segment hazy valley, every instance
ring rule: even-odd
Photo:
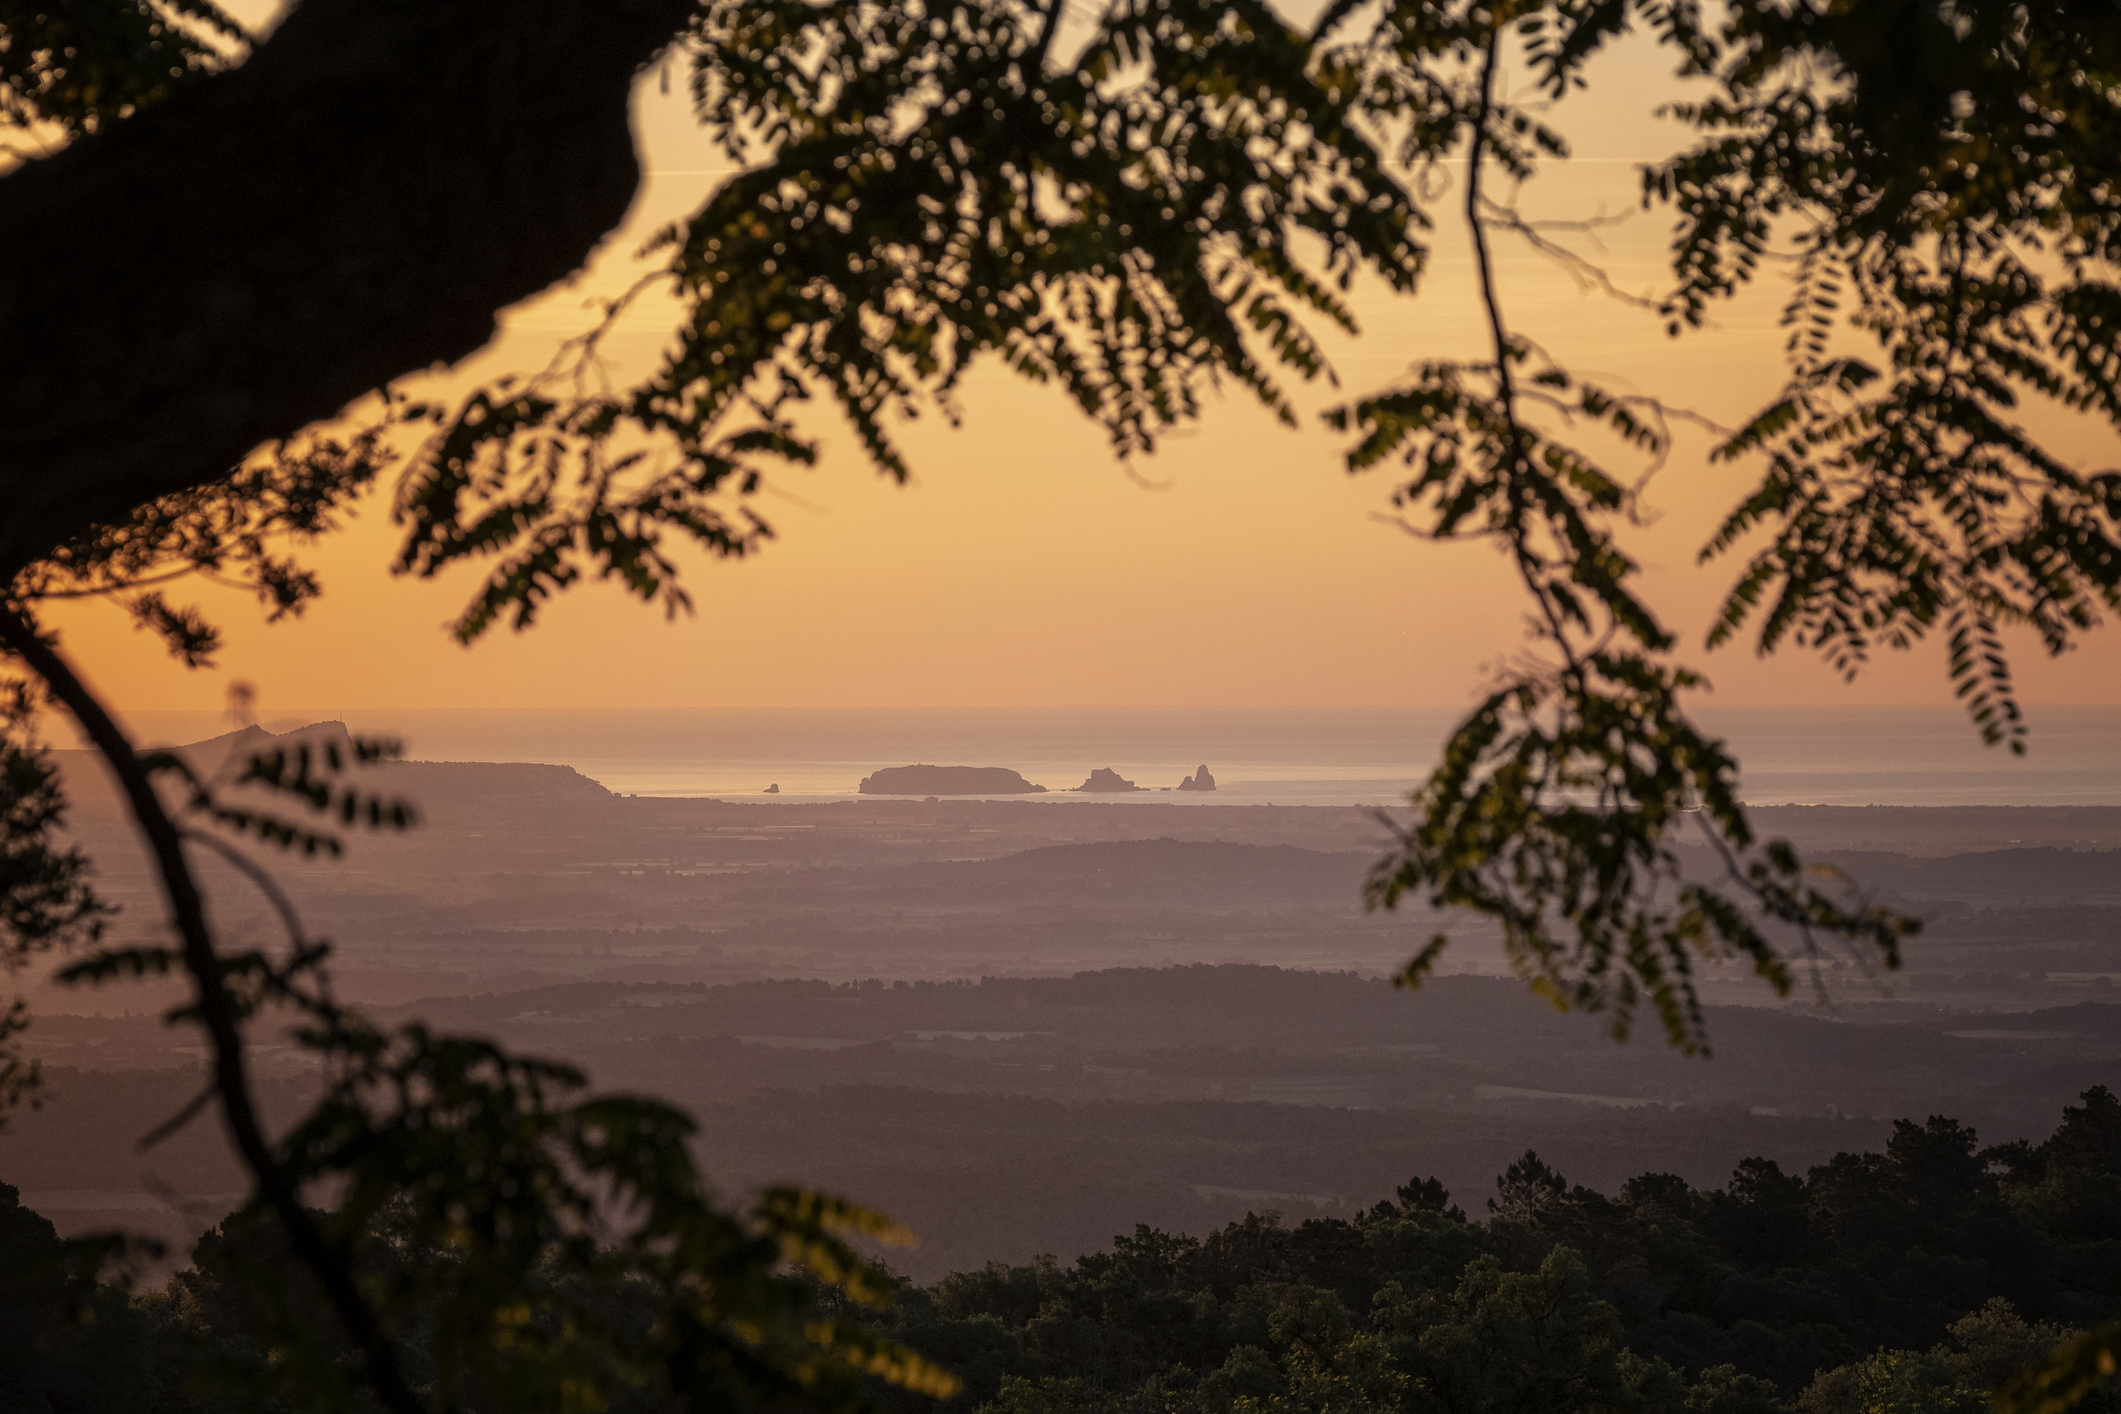
[[[1784,1002],[1736,968],[1703,973],[1713,1058],[1673,1054],[1644,1015],[1630,1044],[1614,1046],[1604,1017],[1557,1014],[1508,979],[1495,935],[1421,910],[1365,914],[1360,883],[1388,837],[1376,813],[1355,808],[887,798],[820,804],[617,797],[563,766],[395,763],[362,774],[372,788],[418,802],[419,829],[357,836],[343,861],[274,858],[274,869],[312,932],[335,942],[341,990],[388,1021],[420,1019],[582,1065],[600,1088],[664,1094],[694,1112],[707,1169],[730,1191],[796,1176],[892,1211],[925,1237],[893,1263],[922,1277],[1047,1251],[1071,1259],[1141,1222],[1198,1234],[1252,1210],[1346,1217],[1417,1175],[1436,1175],[1471,1210],[1526,1147],[1593,1189],[1654,1169],[1712,1186],[1754,1154],[1796,1170],[1883,1142],[1894,1118],[1952,1114],[1992,1142],[2041,1136],[2083,1089],[2121,1081],[2121,808],[1757,809],[1756,821],[1930,920],[1899,974],[1877,979],[1830,957]],[[148,983],[38,991],[35,1043],[48,1068],[47,1104],[0,1133],[0,1177],[69,1232],[126,1222],[184,1242],[224,1212],[244,1186],[214,1124],[202,1120],[144,1155],[133,1141],[186,1102],[199,1084],[197,1039],[156,1019],[175,991]],[[77,827],[130,931],[158,915],[144,863],[87,761],[72,760]],[[279,925],[248,881],[208,863],[214,909],[235,940],[270,946]],[[1442,976],[1415,993],[1384,981],[1436,925],[1454,936]],[[271,1110],[292,1115],[311,1080],[294,1049],[260,1050]]]

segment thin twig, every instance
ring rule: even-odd
[[[1509,346],[1495,286],[1492,261],[1482,215],[1481,172],[1486,142],[1486,127],[1491,111],[1493,82],[1499,59],[1500,26],[1491,31],[1480,81],[1480,99],[1470,134],[1465,212],[1475,253],[1481,294],[1495,352],[1495,370],[1499,399],[1511,427],[1512,442],[1521,456],[1521,434],[1515,425],[1513,381],[1509,366]]]
[[[1510,458],[1519,467],[1530,461],[1523,428],[1517,416],[1515,387],[1510,367],[1511,346],[1500,308],[1492,258],[1482,214],[1481,180],[1495,77],[1499,66],[1501,25],[1492,26],[1480,79],[1480,95],[1468,146],[1465,213],[1476,258],[1479,286],[1493,345],[1497,400],[1505,422]],[[1510,535],[1512,554],[1570,674],[1581,684],[1584,670],[1554,604],[1538,580],[1532,552],[1519,535]],[[1510,492],[1513,512],[1522,508],[1522,493],[1513,477]]]
[[[1512,208],[1484,199],[1485,217],[1522,238],[1531,248],[1565,270],[1582,290],[1596,289],[1615,300],[1639,309],[1658,311],[1663,307],[1660,301],[1631,293],[1618,287],[1601,266],[1565,246],[1546,238],[1540,231],[1545,226],[1572,227],[1580,223],[1528,222]]]
[[[185,830],[186,839],[214,850],[252,881],[276,911],[296,953],[295,962],[300,964],[303,953],[320,960],[329,945],[309,938],[294,903],[271,874],[230,843],[203,831]],[[292,965],[280,982],[281,993],[335,1029],[342,1028],[346,1019],[333,996],[328,973],[319,968],[311,969],[315,995],[299,995],[291,985]]]
[[[300,919],[291,900],[265,870],[229,843],[202,831],[186,830],[181,832],[184,839],[213,850],[244,874],[259,890],[275,910],[295,947],[304,950],[309,944]]]
[[[147,1152],[184,1127],[218,1096],[218,1089],[210,1082],[173,1116],[151,1130],[137,1141],[135,1147],[136,1152]]]
[[[105,597],[139,588],[173,582],[197,572],[198,566],[187,565],[180,568],[118,583],[64,590],[21,590],[15,596],[22,602],[37,602]]]
[[[1367,517],[1371,520],[1397,529],[1415,539],[1434,543],[1439,542],[1444,538],[1431,531],[1426,530],[1416,525],[1405,516],[1376,511],[1371,511]]]
[[[1804,942],[1804,957],[1811,970],[1814,990],[1822,1005],[1830,1005],[1832,1000],[1819,971],[1819,961],[1824,951],[1819,944],[1809,921],[1774,913],[1766,894],[1739,870],[1739,862],[1727,843],[1700,812],[1695,813],[1702,834],[1718,854],[1730,879],[1777,917],[1796,926]],[[1845,956],[1853,962],[1880,995],[1889,997],[1891,993],[1882,976],[1872,968],[1868,955],[1861,949],[1853,946],[1845,948]]]
[[[1626,223],[1632,220],[1635,213],[1629,212],[1578,219],[1550,219],[1528,220],[1516,215],[1515,208],[1490,202],[1496,209],[1510,212],[1516,219],[1516,223],[1533,230],[1567,230],[1593,233],[1597,230]]]

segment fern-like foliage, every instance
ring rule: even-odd
[[[178,659],[191,667],[208,666],[220,645],[218,630],[195,606],[171,603],[162,587],[194,578],[244,590],[259,602],[269,623],[298,616],[323,588],[292,551],[341,527],[350,509],[394,460],[391,437],[408,419],[426,417],[428,410],[385,392],[367,423],[344,436],[319,431],[265,449],[222,480],[144,504],[122,523],[95,526],[22,570],[3,597],[14,610],[59,601],[102,598],[119,602]]]
[[[309,936],[287,898],[219,832],[302,850],[336,839],[219,803],[226,785],[167,754],[142,757],[141,766],[185,785],[193,844],[213,847],[266,890],[288,927],[285,947],[214,951],[209,987],[244,1027],[290,1018],[292,1039],[317,1057],[328,1080],[323,1098],[269,1146],[256,1196],[200,1248],[199,1260],[245,1306],[250,1342],[221,1352],[214,1371],[219,1387],[319,1408],[362,1404],[376,1365],[355,1343],[318,1273],[344,1274],[398,1370],[431,1408],[603,1408],[634,1398],[691,1411],[739,1407],[870,1408],[875,1381],[947,1398],[956,1379],[875,1329],[895,1289],[850,1244],[851,1238],[904,1243],[911,1236],[876,1213],[809,1189],[769,1188],[749,1210],[729,1208],[710,1192],[690,1153],[695,1127],[679,1110],[651,1098],[592,1094],[574,1067],[516,1054],[484,1039],[438,1035],[417,1024],[384,1031],[332,997],[329,942]],[[317,744],[254,754],[222,776],[291,796],[342,821],[410,824],[409,813],[346,784],[345,773],[396,755],[395,743],[356,740],[349,752]],[[74,985],[197,972],[185,946],[139,944],[98,949],[60,971]],[[267,1197],[270,1187],[335,1194],[335,1206],[293,1224]],[[143,1141],[151,1145],[195,1118],[220,1092],[213,1086]],[[168,1013],[175,1024],[209,1025],[206,988]]]
[[[35,954],[85,941],[95,941],[108,911],[89,886],[90,864],[83,852],[63,840],[67,804],[57,769],[34,736],[39,697],[28,684],[18,681],[0,682],[0,967],[11,973]]]
[[[1359,434],[1349,465],[1358,472],[1397,462],[1410,471],[1392,497],[1406,528],[1426,538],[1488,537],[1510,553],[1542,616],[1537,631],[1552,657],[1520,666],[1455,731],[1407,820],[1390,819],[1399,847],[1372,870],[1365,893],[1372,907],[1394,907],[1409,894],[1439,908],[1468,908],[1497,920],[1511,966],[1556,1006],[1610,1013],[1616,1039],[1629,1036],[1638,1007],[1649,1006],[1670,1043],[1690,1052],[1708,1047],[1694,974],[1698,962],[1740,960],[1780,992],[1793,984],[1785,946],[1792,936],[1810,953],[1825,939],[1862,944],[1890,967],[1913,920],[1860,901],[1804,865],[1779,841],[1758,848],[1737,793],[1737,760],[1687,719],[1680,697],[1701,679],[1662,660],[1673,639],[1631,588],[1638,566],[1616,545],[1608,519],[1629,507],[1633,492],[1583,451],[1536,429],[1527,408],[1604,426],[1624,444],[1656,457],[1668,443],[1654,405],[1580,382],[1509,339],[1499,362],[1422,365],[1406,387],[1332,413],[1332,425]],[[1436,966],[1448,940],[1439,934],[1399,974],[1415,985]],[[1721,867],[1690,876],[1679,847],[1698,833]]]
[[[11,978],[40,957],[55,950],[97,942],[112,911],[91,887],[91,863],[81,850],[64,839],[66,803],[58,772],[34,736],[38,698],[28,683],[0,681],[0,974]],[[23,1036],[31,1024],[28,1003],[16,996],[0,1012],[0,1126],[8,1108],[34,1092],[41,1078],[38,1063],[23,1050]]]
[[[1366,132],[1356,90],[1312,71],[1308,41],[1265,3],[1156,0],[1104,6],[1066,64],[1052,53],[1058,11],[1004,0],[840,6],[704,3],[683,38],[699,119],[745,171],[652,242],[684,312],[664,365],[638,387],[601,390],[592,334],[540,381],[481,391],[445,419],[403,483],[396,509],[407,530],[399,568],[423,576],[470,558],[497,563],[455,630],[467,640],[505,619],[523,626],[546,598],[587,572],[617,579],[640,597],[686,607],[660,539],[674,532],[722,556],[751,552],[772,530],[745,499],[776,469],[809,464],[817,447],[792,417],[806,400],[828,399],[883,474],[909,474],[892,423],[930,408],[952,418],[961,377],[982,356],[1056,389],[1102,426],[1119,456],[1148,453],[1224,382],[1242,387],[1287,423],[1296,415],[1278,378],[1331,376],[1308,320],[1353,327],[1344,293],[1359,269],[1410,290],[1423,263],[1422,216]]]
[[[345,750],[336,741],[300,742],[248,755],[240,771],[228,778],[227,769],[213,777],[205,776],[174,751],[144,753],[140,762],[149,775],[178,778],[185,793],[184,810],[238,836],[255,835],[260,841],[308,855],[343,855],[344,840],[327,828],[315,828],[249,804],[231,804],[227,792],[247,787],[289,797],[307,806],[312,815],[335,819],[340,825],[405,831],[417,823],[418,809],[412,802],[362,790],[344,780],[352,770],[399,757],[402,746],[388,738],[350,738]]]
[[[589,1094],[573,1067],[515,1055],[488,1041],[434,1035],[417,1026],[381,1032],[315,994],[313,964],[280,970],[261,990],[305,1012],[300,1038],[336,1075],[325,1096],[274,1147],[287,1178],[341,1196],[331,1211],[312,1214],[321,1239],[350,1273],[432,1407],[595,1409],[641,1400],[685,1411],[767,1406],[849,1411],[871,1406],[871,1380],[946,1398],[958,1381],[922,1356],[880,1336],[868,1317],[888,1305],[894,1287],[849,1245],[849,1236],[903,1242],[907,1235],[870,1210],[803,1189],[767,1189],[746,1212],[716,1202],[690,1155],[694,1124],[670,1105],[637,1097]],[[201,1242],[199,1265],[244,1304],[249,1341],[221,1352],[213,1370],[218,1388],[315,1406],[360,1402],[363,1375],[318,1286],[293,1260],[286,1234],[263,1205],[250,1206]],[[835,1315],[820,1293],[832,1293],[852,1315]]]
[[[1348,469],[1405,468],[1392,497],[1399,525],[1423,539],[1486,538],[1515,566],[1533,604],[1535,655],[1517,662],[1454,734],[1407,819],[1391,819],[1399,847],[1371,872],[1366,898],[1390,908],[1409,895],[1494,918],[1513,969],[1559,1007],[1608,1012],[1615,1037],[1630,1035],[1639,1007],[1653,1011],[1669,1043],[1691,1052],[1708,1049],[1695,975],[1699,963],[1740,961],[1780,993],[1792,987],[1791,959],[1831,942],[1890,968],[1915,921],[1870,903],[1831,871],[1808,869],[1784,841],[1756,841],[1737,794],[1737,761],[1689,720],[1681,695],[1704,684],[1698,674],[1670,660],[1676,640],[1634,588],[1638,566],[1619,544],[1617,529],[1640,516],[1639,487],[1557,430],[1592,431],[1655,469],[1670,455],[1669,411],[1651,396],[1621,395],[1571,374],[1510,326],[1488,243],[1498,233],[1528,240],[1578,274],[1591,266],[1482,192],[1488,169],[1520,183],[1569,151],[1546,115],[1582,81],[1585,61],[1638,20],[1657,31],[1691,69],[1713,64],[1734,32],[1712,33],[1686,4],[1398,4],[1367,22],[1353,6],[1327,16],[1345,29],[1324,65],[1351,76],[1377,120],[1401,124],[1406,161],[1464,153],[1464,207],[1493,354],[1488,360],[1421,363],[1400,387],[1328,413],[1330,426],[1356,435]],[[1830,260],[1799,270],[1794,348],[1809,346],[1814,308],[1834,280]],[[1507,45],[1535,70],[1541,109],[1511,102],[1496,79]],[[1448,939],[1436,935],[1400,973],[1415,985],[1437,965]],[[1999,655],[1976,627],[1967,652],[1978,663]],[[1999,717],[2013,709],[1991,678],[1987,710]],[[1681,852],[1697,833],[1712,867]],[[1744,431],[1725,439],[1731,455],[1747,443]]]
[[[2029,629],[2051,655],[2067,651],[2121,599],[2121,471],[2084,469],[2058,453],[2026,420],[2121,422],[2121,290],[2111,274],[2121,249],[2121,189],[2112,176],[2121,124],[2121,23],[2112,7],[2054,0],[2004,7],[1899,0],[1857,9],[1734,4],[1721,46],[1695,70],[1719,81],[1719,96],[1675,111],[1702,136],[1693,148],[1645,173],[1645,195],[1678,213],[1674,289],[1665,306],[1673,328],[1701,323],[1712,304],[1756,278],[1773,239],[1794,240],[1797,272],[1787,312],[1790,383],[1721,448],[1723,458],[1764,456],[1768,470],[1705,550],[1709,560],[1763,535],[1724,606],[1711,642],[1732,640],[1751,623],[1763,653],[1787,640],[1816,650],[1851,677],[1882,647],[1903,648],[1937,630],[1946,634],[1950,677],[1985,741],[2024,751],[2026,734],[2001,631]]]
[[[844,1294],[858,1311],[888,1305],[889,1290],[845,1241],[850,1234],[903,1239],[902,1232],[866,1209],[801,1190],[768,1190],[747,1215],[715,1204],[691,1156],[692,1121],[658,1100],[584,1094],[584,1077],[569,1067],[515,1056],[488,1042],[435,1036],[416,1026],[382,1033],[335,1009],[314,1007],[302,1040],[339,1069],[338,1082],[278,1146],[290,1174],[344,1195],[323,1224],[387,1325],[428,1351],[437,1407],[597,1408],[637,1391],[695,1410],[794,1403],[821,1410],[862,1408],[868,1376],[934,1395],[954,1393],[957,1381],[917,1354],[879,1338],[865,1322],[827,1318],[818,1310],[818,1283]],[[265,1308],[276,1361],[248,1374],[282,1389],[317,1391],[348,1379],[341,1352],[306,1320],[299,1287],[293,1300]],[[408,1253],[446,1253],[440,1261],[406,1261]]]

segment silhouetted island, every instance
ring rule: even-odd
[[[1082,785],[1075,789],[1080,792],[1114,793],[1138,791],[1142,789],[1133,782],[1120,777],[1116,771],[1108,768],[1099,768],[1094,770]]]
[[[1197,773],[1182,780],[1177,789],[1183,791],[1213,791],[1218,788],[1206,764],[1202,764],[1198,769]]]
[[[776,795],[780,793],[780,789],[777,783],[771,783],[762,793],[772,795]]]
[[[1043,793],[1046,787],[1028,782],[1017,771],[998,767],[916,765],[882,769],[863,779],[858,787],[858,793],[866,795],[899,795],[932,796]]]

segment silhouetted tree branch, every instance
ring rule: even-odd
[[[211,1044],[213,1088],[228,1132],[261,1198],[280,1220],[293,1254],[315,1277],[360,1353],[377,1396],[393,1414],[424,1414],[426,1406],[407,1383],[386,1333],[356,1284],[349,1263],[330,1244],[302,1204],[297,1187],[273,1152],[254,1103],[246,1059],[241,1008],[229,991],[205,915],[204,901],[185,855],[182,832],[169,815],[137,752],[102,704],[27,618],[0,608],[0,644],[30,667],[79,723],[118,782],[155,865],[191,985],[194,1008]]]
[[[290,435],[393,379],[468,355],[492,338],[497,311],[569,276],[624,215],[639,181],[627,106],[636,74],[681,29],[692,0],[436,0],[432,3],[306,0],[237,68],[179,84],[166,100],[0,179],[0,582],[96,523],[117,523],[155,499],[221,479],[258,444]]]

